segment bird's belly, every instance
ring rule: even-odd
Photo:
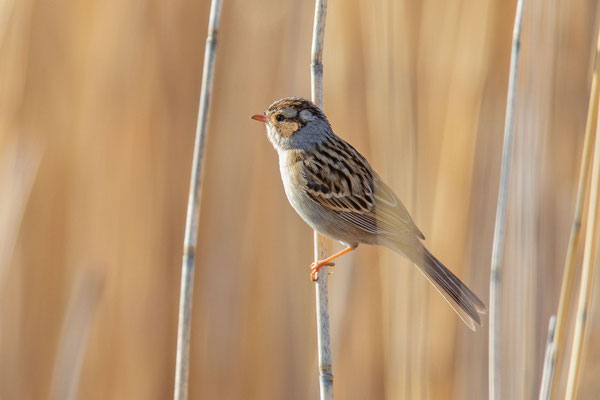
[[[282,176],[286,196],[289,202],[294,209],[303,220],[314,229],[320,230],[322,223],[320,215],[311,207],[308,206],[312,201],[304,191],[300,189],[294,189],[293,185],[289,180]]]
[[[314,204],[314,200],[309,197],[302,189],[294,187],[294,183],[287,178],[285,174],[282,174],[282,178],[286,195],[290,203],[294,209],[306,223],[319,233],[353,247],[362,242],[357,235],[354,229],[348,229],[348,226],[342,222],[338,216],[334,215],[331,211],[325,210],[322,206]]]

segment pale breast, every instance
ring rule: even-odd
[[[327,236],[340,241],[348,245],[355,246],[361,241],[357,239],[356,233],[356,229],[351,228],[347,223],[315,201],[310,196],[304,189],[306,182],[302,183],[302,173],[301,169],[305,167],[304,163],[306,158],[302,151],[295,150],[279,151],[280,170],[285,191],[288,200],[295,210],[306,223],[314,229]]]
[[[311,223],[307,220],[310,216],[305,214],[305,202],[309,200],[305,193],[299,188],[298,162],[302,162],[302,155],[300,152],[293,150],[283,150],[279,152],[279,158],[280,170],[285,192],[289,202],[296,211],[309,224]]]

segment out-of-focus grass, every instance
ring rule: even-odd
[[[80,272],[103,277],[103,290],[94,313],[81,366],[78,398],[169,398],[172,392],[181,245],[209,2],[89,2],[25,0],[3,3],[0,14],[0,156],[5,158],[11,143],[26,143],[42,153],[28,201],[11,191],[12,203],[23,206],[23,218],[13,233],[14,250],[4,263],[0,308],[0,398],[47,398],[63,341],[64,325]],[[313,9],[312,2],[231,2],[224,3],[201,215],[190,377],[190,398],[314,398],[317,394],[313,287],[307,275],[312,251],[312,232],[288,206],[280,182],[276,156],[259,125],[247,118],[283,95],[309,95],[309,62]],[[403,200],[427,237],[428,247],[486,300],[514,4],[500,1],[388,1],[329,3],[325,50],[325,110],[336,132],[360,150]],[[552,4],[528,1],[525,15],[513,183],[505,264],[503,385],[514,398],[533,398],[538,388],[548,316],[555,311],[574,202],[577,171],[585,123],[596,13],[594,3],[561,1]],[[409,264],[387,250],[365,247],[338,263],[330,279],[335,390],[337,398],[481,399],[487,394],[487,329],[474,334],[464,327],[444,301]],[[581,397],[596,393],[597,350],[591,342],[582,378]],[[598,307],[593,304],[589,337],[598,332]],[[278,285],[269,284],[273,268],[278,270]]]

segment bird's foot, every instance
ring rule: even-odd
[[[329,266],[334,267],[335,263],[330,261],[324,260],[320,260],[310,264],[311,273],[310,276],[312,281],[317,281],[319,269],[324,266]]]

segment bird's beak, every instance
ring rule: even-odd
[[[262,114],[256,114],[252,116],[251,115],[251,120],[252,119],[265,123],[267,123],[267,118],[265,114],[264,113]]]

